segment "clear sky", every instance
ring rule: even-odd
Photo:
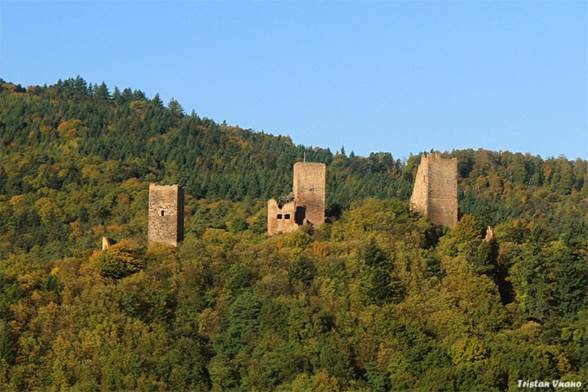
[[[578,1],[362,1],[334,2],[298,1],[146,2],[126,1],[37,2],[0,0],[0,78],[25,85],[50,83],[79,74],[88,81],[141,89],[151,96],[158,92],[165,101],[174,96],[189,113],[193,108],[199,115],[252,129],[291,136],[297,144],[347,149],[363,156],[373,151],[388,151],[398,158],[430,149],[481,148],[527,152],[546,156],[588,157],[588,1]]]

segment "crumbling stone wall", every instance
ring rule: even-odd
[[[423,156],[419,165],[417,171],[414,181],[413,190],[410,201],[411,207],[416,211],[427,217],[428,217],[428,205],[429,207],[428,199],[429,165],[426,156]]]
[[[176,247],[183,240],[184,230],[184,189],[178,185],[159,185],[151,183],[149,187],[149,207],[148,216],[149,220],[148,233],[148,241],[149,245],[158,244],[165,244]]]
[[[298,162],[294,164],[293,173],[293,200],[281,206],[276,200],[272,199],[268,201],[268,234],[270,235],[295,231],[304,224],[311,224],[317,226],[325,223],[326,177],[326,165],[322,163],[306,162]]]
[[[431,155],[424,155],[421,160],[414,183],[413,192],[411,198],[411,204],[414,209],[424,215],[433,223],[450,227],[454,227],[457,223],[458,215],[457,184],[457,162],[456,158],[448,159],[441,158],[440,154],[436,153]]]
[[[277,201],[271,198],[268,202],[268,214],[267,221],[269,234],[282,233],[286,233],[294,231],[299,227],[295,220],[296,206],[294,200],[280,207]]]
[[[305,207],[305,219],[310,223],[316,226],[323,224],[325,220],[326,179],[326,165],[323,163],[307,162],[298,162],[294,164],[293,183],[293,189],[296,205]]]

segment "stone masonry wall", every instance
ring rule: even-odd
[[[177,247],[179,242],[183,240],[184,226],[184,193],[183,188],[177,185],[162,185],[150,184],[149,189],[149,205],[148,216],[149,220],[148,233],[148,241],[149,245],[158,244],[165,244]]]
[[[304,206],[306,209],[305,216],[308,221],[316,226],[323,224],[325,220],[326,178],[326,166],[324,163],[304,162],[298,162],[294,164],[293,187],[293,192],[297,206]]]
[[[429,160],[429,199],[428,216],[431,221],[437,224],[444,225],[452,228],[457,224],[458,212],[457,187],[457,159],[450,159],[434,158]]]
[[[267,220],[268,234],[271,235],[279,233],[286,233],[296,231],[299,227],[295,220],[295,213],[296,209],[295,202],[292,201],[284,205],[280,208],[276,200],[270,199],[268,202],[268,215]]]
[[[454,227],[457,223],[458,213],[457,186],[457,159],[442,159],[439,154],[423,156],[420,163],[415,180],[411,202],[413,208],[423,214],[433,223],[450,227]]]
[[[294,164],[293,173],[293,190],[294,200],[287,203],[280,207],[277,201],[273,199],[268,201],[267,232],[270,235],[291,232],[296,230],[305,223],[309,223],[316,226],[323,224],[325,220],[326,176],[326,165],[322,163],[306,162],[298,162]]]
[[[416,175],[414,181],[413,191],[411,196],[410,203],[413,209],[423,215],[428,217],[428,194],[429,166],[424,155],[418,167]]]

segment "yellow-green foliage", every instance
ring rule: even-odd
[[[0,275],[3,289],[2,318],[7,321],[0,330],[1,381],[12,389],[203,390],[319,390],[330,391],[441,390],[440,381],[454,390],[506,390],[520,378],[580,379],[586,375],[585,295],[571,290],[576,277],[567,274],[567,266],[556,264],[554,257],[567,257],[566,264],[574,263],[574,250],[561,242],[542,245],[523,236],[521,245],[505,242],[505,251],[513,256],[512,283],[497,274],[501,242],[497,253],[485,262],[494,268],[480,272],[477,248],[485,244],[473,218],[464,218],[458,227],[423,247],[433,228],[399,202],[369,200],[357,204],[338,220],[319,229],[271,237],[210,227],[197,236],[191,232],[177,250],[166,248],[147,250],[139,244],[123,240],[108,250],[91,255],[38,262],[33,255],[8,257],[0,266]],[[525,247],[533,246],[563,274],[550,289],[551,302],[524,294],[531,288],[546,290],[526,272]],[[372,221],[372,212],[380,218]]]
[[[146,262],[142,254],[142,250],[126,242],[120,242],[104,251],[95,259],[102,277],[112,279],[119,279],[142,270],[145,266]]]

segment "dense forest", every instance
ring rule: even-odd
[[[517,380],[555,380],[588,382],[588,162],[582,159],[544,158],[521,153],[463,150],[442,153],[458,159],[460,222],[453,230],[437,227],[409,210],[408,201],[420,154],[399,161],[388,153],[373,153],[366,157],[297,145],[290,139],[218,123],[185,111],[175,99],[165,105],[157,95],[149,99],[142,91],[90,84],[78,77],[47,86],[23,87],[0,79],[0,390],[275,391],[517,391]],[[303,158],[328,164],[328,224],[285,235],[266,237],[266,199],[290,192],[293,163]],[[181,183],[186,189],[186,239],[178,249],[146,248],[148,183]],[[98,250],[101,236],[114,237],[119,243],[105,251]],[[484,240],[487,226],[494,226],[494,239]]]

